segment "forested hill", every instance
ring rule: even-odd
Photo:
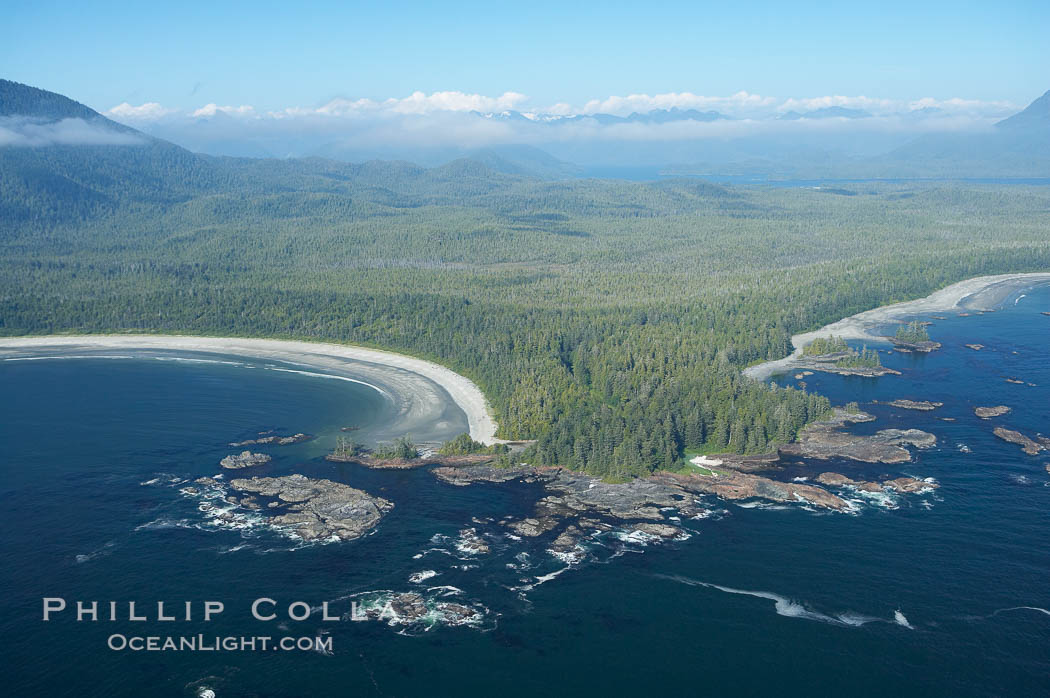
[[[108,119],[84,105],[58,94],[0,79],[0,125],[11,142],[0,147],[0,218],[8,223],[49,225],[54,223],[80,221],[136,205],[177,203],[232,184],[234,179],[210,158],[199,156],[173,144],[146,135]]]
[[[368,344],[433,358],[476,380],[491,400],[503,436],[539,439],[526,458],[620,478],[678,466],[687,450],[764,451],[782,442],[829,407],[825,399],[793,390],[771,389],[739,375],[747,364],[788,354],[790,335],[877,305],[925,294],[948,283],[983,273],[1050,269],[1050,195],[1045,188],[880,184],[834,189],[730,189],[689,178],[650,184],[605,180],[547,181],[498,172],[468,159],[429,169],[399,162],[340,163],[324,160],[251,160],[207,158],[150,138],[136,144],[0,145],[0,334],[143,331],[289,337]]]
[[[107,120],[95,111],[82,104],[62,95],[0,78],[0,116],[21,116],[50,121],[65,119]],[[114,128],[127,129],[113,122],[109,122]]]

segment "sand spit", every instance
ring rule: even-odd
[[[763,363],[744,369],[744,375],[763,381],[774,375],[790,371],[801,356],[803,348],[815,339],[833,336],[874,343],[887,341],[886,337],[873,333],[876,328],[891,323],[903,321],[917,315],[937,312],[994,310],[1014,293],[1038,285],[1050,282],[1050,273],[1017,273],[977,277],[957,283],[935,292],[924,298],[885,306],[862,312],[810,332],[794,335],[791,340],[795,352],[783,359]]]
[[[396,416],[389,428],[392,435],[409,433],[415,438],[452,437],[457,423],[462,426],[463,419],[456,407],[464,413],[471,438],[486,444],[495,443],[496,424],[490,413],[486,399],[478,387],[468,379],[436,363],[396,353],[347,345],[266,339],[222,338],[173,335],[107,335],[55,336],[0,338],[0,358],[67,354],[73,351],[109,351],[134,350],[187,352],[246,357],[293,364],[310,369],[347,375],[377,390],[395,404]]]

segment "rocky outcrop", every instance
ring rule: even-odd
[[[552,516],[541,516],[536,518],[532,517],[526,518],[522,520],[509,522],[507,526],[517,534],[526,537],[537,537],[557,528],[560,522],[559,519]]]
[[[851,487],[861,491],[874,493],[889,489],[901,493],[914,493],[937,488],[937,483],[905,476],[885,481],[881,483],[869,481],[857,481],[838,473],[832,472],[825,472],[816,477],[816,482],[834,487]]]
[[[321,479],[311,479],[299,474],[280,477],[241,479],[231,480],[230,486],[232,490],[276,499],[267,506],[276,513],[268,518],[269,524],[285,527],[303,540],[325,540],[329,539],[350,540],[360,537],[374,527],[393,506],[391,502],[343,484]]]
[[[730,500],[759,499],[776,502],[807,502],[820,507],[841,511],[849,506],[844,500],[819,487],[793,482],[781,482],[750,473],[721,468],[715,476],[661,473],[623,483],[608,483],[594,477],[557,468],[538,468],[527,466],[501,468],[481,465],[456,468],[435,468],[431,472],[444,482],[458,486],[479,482],[501,483],[516,480],[543,484],[546,494],[536,502],[532,515],[522,519],[505,519],[501,523],[517,536],[539,537],[561,529],[549,549],[556,554],[573,556],[576,545],[587,531],[608,530],[612,527],[598,518],[619,520],[631,530],[662,539],[675,539],[682,531],[667,518],[666,512],[673,510],[681,516],[695,516],[706,512],[697,499],[697,495],[710,494]],[[760,460],[767,468],[772,459],[767,457]]]
[[[1050,446],[1036,441],[1016,431],[1003,428],[1004,427],[996,427],[993,433],[999,438],[1003,440],[1020,446],[1025,453],[1029,455],[1037,455]]]
[[[983,419],[987,419],[1004,415],[1011,412],[1011,407],[1001,405],[1000,406],[988,407],[977,407],[975,410],[975,415]]]
[[[262,465],[271,462],[271,456],[260,453],[255,453],[245,450],[239,454],[226,456],[220,462],[221,467],[227,469],[240,469]]]
[[[667,539],[681,533],[665,513],[672,510],[683,517],[705,514],[697,495],[709,494],[728,500],[758,499],[781,503],[803,503],[840,512],[851,508],[846,500],[819,486],[796,481],[786,482],[759,475],[755,471],[778,468],[779,455],[743,456],[729,454],[706,457],[704,463],[718,463],[718,467],[705,467],[704,472],[684,473],[659,472],[623,483],[610,483],[588,475],[553,467],[472,465],[458,467],[442,466],[430,470],[441,481],[458,487],[479,482],[502,483],[517,481],[542,484],[545,494],[537,502],[530,516],[519,519],[505,519],[500,523],[519,537],[537,537],[557,533],[549,549],[556,554],[570,556],[586,530],[607,530],[611,527],[599,519],[617,519],[633,531]],[[841,431],[848,424],[875,420],[871,414],[837,408],[829,418],[804,430],[799,443],[784,448],[784,452],[818,458],[845,457],[860,461],[890,463],[911,461],[911,454],[905,446],[927,447],[936,444],[935,436],[919,430],[884,429],[871,436],[858,436]],[[904,476],[881,483],[855,481],[834,472],[820,475],[818,483],[831,486],[849,486],[868,491],[916,492],[936,485]]]
[[[864,412],[849,413],[837,408],[830,418],[810,424],[801,431],[796,442],[781,447],[780,454],[823,460],[834,458],[842,458],[871,463],[899,463],[912,461],[912,454],[905,446],[924,448],[936,445],[936,437],[932,434],[916,429],[901,430],[895,429],[883,429],[872,435],[858,435],[842,431],[846,424],[862,421],[871,421],[875,418]]]
[[[920,492],[931,489],[935,489],[939,486],[936,482],[909,477],[901,477],[890,480],[884,481],[883,485],[892,489],[900,493],[911,493]]]
[[[489,554],[491,550],[490,546],[479,536],[475,528],[465,528],[460,531],[460,535],[455,547],[461,552],[470,555],[480,555]]]
[[[463,604],[449,601],[429,599],[418,593],[412,592],[401,592],[391,593],[376,594],[376,598],[359,606],[357,611],[363,619],[383,621],[391,625],[407,625],[437,623],[453,626],[475,623],[483,617],[483,611]]]
[[[536,482],[547,477],[553,469],[545,469],[522,465],[503,468],[487,465],[476,465],[467,467],[461,467],[445,466],[433,468],[430,472],[440,480],[448,484],[459,486],[465,486],[480,482],[500,483],[520,479],[526,482]]]
[[[924,401],[916,401],[908,399],[898,399],[883,404],[895,407],[905,409],[923,411],[930,411],[942,407],[944,403],[940,402]]]
[[[700,475],[682,475],[667,473],[658,474],[649,479],[667,483],[674,483],[687,492],[712,494],[727,500],[761,499],[773,502],[804,502],[832,510],[842,511],[848,508],[848,504],[842,499],[822,488],[807,484],[775,480],[748,473],[728,472],[715,477],[707,477]]]
[[[290,436],[270,435],[238,442],[232,442],[227,445],[233,447],[243,447],[253,445],[289,445],[310,440],[313,436],[302,433],[297,433]]]
[[[674,526],[656,523],[646,523],[642,523],[634,524],[631,528],[635,531],[667,540],[673,539],[681,535],[681,530]]]

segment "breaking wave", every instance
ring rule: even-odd
[[[912,627],[899,609],[895,611],[893,619],[887,619],[864,615],[848,611],[832,615],[813,610],[802,603],[772,592],[737,589],[701,581],[678,575],[657,575],[653,576],[687,585],[714,589],[730,594],[750,596],[773,601],[776,613],[782,616],[810,620],[845,627],[859,627],[871,622],[887,622],[911,629]]]

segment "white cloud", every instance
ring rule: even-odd
[[[214,103],[210,103],[192,112],[191,116],[197,118],[214,116],[218,113],[223,113],[228,115],[243,116],[249,116],[254,114],[254,107],[247,105],[242,105],[237,107],[231,106],[219,106]]]
[[[892,100],[869,98],[865,96],[846,96],[837,95],[808,98],[789,98],[778,106],[777,110],[782,112],[793,111],[809,111],[833,107],[839,107],[877,112],[886,111],[891,111],[899,107],[899,103]]]
[[[389,100],[383,104],[393,106],[393,111],[406,114],[423,114],[433,111],[502,111],[516,108],[528,98],[524,94],[507,91],[498,97],[489,97],[477,94],[468,94],[454,91],[436,92],[429,95],[417,91],[408,97],[400,100],[391,105]]]
[[[114,118],[134,121],[145,120],[156,120],[177,112],[178,110],[166,108],[155,102],[148,102],[138,106],[131,105],[127,101],[107,111],[106,115]]]
[[[452,91],[436,92],[429,94],[417,91],[404,98],[390,98],[380,101],[365,98],[353,100],[342,98],[337,98],[316,109],[296,107],[273,113],[274,116],[315,114],[331,116],[351,116],[364,113],[387,112],[398,114],[427,114],[437,112],[464,112],[469,111],[496,112],[516,109],[528,99],[525,95],[513,92],[506,92],[496,97]]]
[[[625,96],[611,96],[603,100],[592,100],[586,103],[579,113],[588,114],[605,113],[622,115],[634,112],[646,112],[658,109],[677,108],[681,109],[722,110],[735,111],[768,107],[776,103],[775,98],[751,94],[745,91],[741,91],[727,97],[697,95],[689,92],[659,94],[651,96],[647,94],[636,94]]]

